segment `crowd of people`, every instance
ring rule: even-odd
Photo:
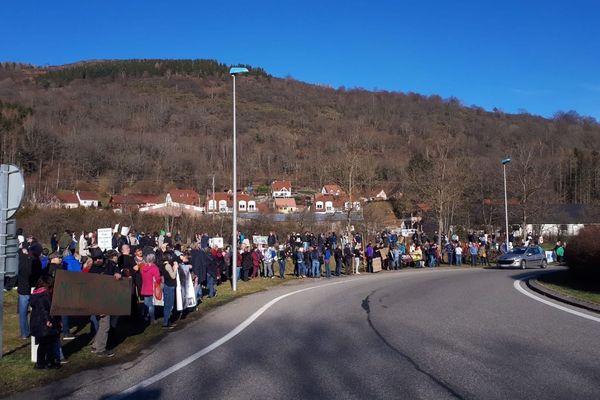
[[[334,232],[314,234],[310,232],[293,233],[281,240],[273,231],[259,244],[239,232],[237,239],[239,254],[235,271],[232,265],[233,254],[230,246],[223,246],[222,241],[216,242],[206,233],[196,235],[190,243],[182,243],[181,235],[163,231],[151,234],[140,232],[114,232],[110,248],[103,250],[99,247],[94,232],[82,232],[78,239],[73,232],[67,230],[59,236],[55,234],[50,238],[50,249],[45,249],[40,242],[31,236],[27,238],[20,232],[21,248],[17,281],[7,284],[7,290],[16,285],[18,292],[20,335],[24,339],[34,336],[38,347],[36,368],[57,368],[66,361],[62,352],[60,337],[67,341],[73,339],[69,316],[50,316],[53,281],[57,270],[62,269],[72,272],[108,275],[118,279],[131,279],[131,319],[140,324],[161,323],[164,329],[172,329],[181,317],[197,308],[205,296],[216,297],[218,285],[232,279],[234,272],[239,280],[286,278],[292,276],[298,278],[326,279],[374,271],[374,261],[383,269],[396,270],[407,267],[437,267],[442,263],[459,266],[466,262],[472,265],[490,265],[490,257],[504,250],[495,236],[484,233],[478,236],[471,232],[463,243],[458,238],[434,235],[431,239],[417,232],[411,237],[403,237],[394,232],[385,231],[373,236],[375,240],[365,243],[360,233],[338,235]],[[99,357],[110,357],[115,354],[106,348],[110,329],[118,324],[118,317],[107,315],[90,315],[89,320],[93,336],[92,351]],[[560,248],[555,252],[562,257],[565,249],[561,243],[556,243]],[[286,272],[289,260],[293,266],[293,272]]]

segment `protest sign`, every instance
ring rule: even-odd
[[[223,238],[219,237],[209,238],[209,247],[214,248],[214,247],[219,248],[223,248]]]
[[[253,242],[253,244],[267,245],[268,243],[268,236],[258,236],[254,235],[252,240]]]
[[[127,278],[117,280],[114,276],[79,272],[71,272],[63,270],[57,270],[55,279],[51,310],[51,315],[67,315],[71,316],[84,315],[129,315],[131,307],[131,279]]]
[[[97,243],[99,248],[104,251],[108,249],[112,249],[112,228],[101,228],[97,230]]]
[[[377,257],[372,259],[372,266],[373,272],[378,272],[382,270],[382,262],[381,258]]]
[[[550,263],[556,261],[554,258],[554,252],[552,251],[545,251],[546,258],[548,263]]]

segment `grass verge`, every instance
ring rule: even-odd
[[[0,362],[0,397],[5,397],[59,380],[81,371],[124,362],[135,359],[141,351],[156,343],[168,334],[159,323],[148,325],[123,317],[116,329],[112,329],[109,337],[108,348],[116,352],[113,358],[99,358],[92,353],[90,343],[92,338],[90,330],[89,317],[74,318],[70,325],[75,339],[61,342],[64,353],[69,362],[57,370],[34,370],[31,360],[31,340],[20,339],[19,323],[17,311],[18,294],[16,290],[4,293],[3,346],[3,356]],[[238,282],[237,291],[233,292],[228,281],[217,287],[217,296],[211,299],[205,298],[197,310],[189,313],[177,322],[179,329],[200,318],[207,312],[236,298],[265,290],[283,283],[298,281],[292,276],[293,268],[292,262],[288,262],[285,281],[279,278],[267,279],[259,278],[244,282]]]
[[[600,305],[600,282],[585,281],[579,280],[572,276],[569,270],[565,270],[550,274],[541,275],[538,279],[539,283],[551,290],[583,301]]]

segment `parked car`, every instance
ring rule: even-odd
[[[532,246],[528,247],[523,247],[515,248],[509,252],[498,257],[497,262],[497,268],[519,268],[524,269],[528,267],[538,266],[542,268],[547,268],[547,261],[545,253],[539,246]]]

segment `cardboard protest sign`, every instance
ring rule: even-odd
[[[373,272],[378,272],[382,270],[382,265],[381,258],[377,257],[378,258],[373,258],[372,263]]]
[[[268,241],[268,236],[258,236],[254,235],[252,240],[253,244],[258,244],[263,245],[261,244],[267,245]]]
[[[213,248],[214,247],[219,248],[223,248],[223,238],[221,237],[215,237],[210,239],[209,240],[209,247]]]
[[[57,270],[55,279],[51,310],[51,315],[67,315],[71,316],[84,315],[97,315],[101,314],[112,315],[129,315],[131,306],[131,280],[127,278],[116,280],[114,276],[77,272],[71,272],[63,270]]]
[[[104,251],[112,248],[112,228],[101,228],[97,230],[97,243],[99,248]]]
[[[386,260],[388,257],[389,252],[389,248],[382,248],[378,251],[380,251],[381,257],[382,260]]]

